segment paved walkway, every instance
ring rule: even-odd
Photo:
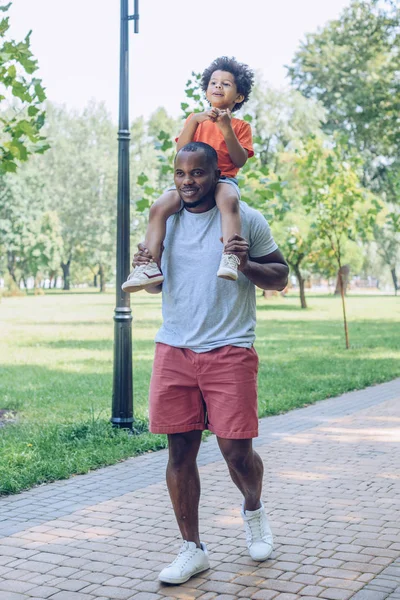
[[[247,556],[240,515],[241,496],[231,482],[213,436],[203,445],[200,458],[203,492],[201,506],[202,539],[207,542],[213,568],[181,586],[165,586],[157,582],[158,571],[175,556],[180,544],[164,481],[164,473],[167,455],[165,451],[149,454],[82,476],[40,487],[15,496],[0,499],[0,600],[50,599],[55,600],[142,600],[171,599],[232,600],[236,599],[273,600],[319,599],[342,600],[400,600],[400,384],[399,380],[351,393],[283,415],[262,420],[257,447],[265,462],[264,499],[275,536],[276,548],[271,559],[264,563],[255,563]]]

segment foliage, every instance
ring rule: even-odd
[[[22,42],[17,42],[7,37],[9,26],[9,16],[3,16],[0,21],[0,173],[15,172],[19,163],[27,160],[31,153],[43,153],[49,147],[40,133],[44,123],[45,113],[43,109],[43,103],[46,97],[41,80],[33,76],[39,67],[30,50],[30,31]],[[0,13],[6,14],[11,4],[0,6]]]
[[[306,96],[317,98],[327,109],[326,129],[331,133],[339,129],[361,151],[367,150],[374,156],[394,156],[399,140],[398,110],[400,97],[400,81],[398,77],[400,66],[400,8],[372,0],[352,0],[339,19],[328,23],[321,31],[309,35],[295,55],[289,74],[294,85]]]
[[[328,148],[322,141],[314,137],[308,140],[298,158],[296,162],[298,176],[307,193],[301,198],[307,214],[311,216],[312,222],[311,227],[314,231],[325,260],[336,265],[340,276],[343,265],[344,247],[347,240],[367,240],[372,230],[377,214],[381,208],[378,202],[373,199],[369,206],[366,202],[366,192],[362,187],[357,174],[357,160],[354,156],[351,162],[346,156],[347,152],[338,142]],[[345,310],[344,295],[344,286],[342,280],[341,287],[343,303],[343,310],[346,338],[346,347],[349,348]]]

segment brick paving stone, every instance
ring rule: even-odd
[[[51,600],[94,600],[96,596],[80,593],[81,592],[61,591],[54,594],[51,598]]]
[[[348,600],[353,597],[353,592],[348,592],[350,591],[336,588],[329,588],[321,592],[319,597],[322,598],[329,600]]]
[[[162,595],[152,593],[144,592],[137,592],[139,593],[133,595],[128,598],[128,600],[158,600],[164,596],[160,596]]]
[[[280,593],[272,590],[259,590],[259,591],[252,595],[251,598],[253,600],[272,600],[276,598],[278,595]]]
[[[115,600],[113,599],[120,600],[128,600],[133,594],[134,590],[119,587],[111,586],[106,586],[104,585],[93,589],[92,594],[95,596],[104,596],[104,595],[110,599]]]
[[[24,593],[35,586],[30,582],[21,581],[15,580],[5,580],[0,582],[0,590],[6,592],[6,591],[18,593]]]
[[[8,592],[0,591],[0,600],[30,600],[28,595],[12,592]]]
[[[388,594],[385,592],[378,592],[374,590],[362,590],[358,592],[352,597],[352,600],[386,600]]]
[[[28,593],[30,597],[41,599],[47,599],[51,597],[60,590],[56,588],[51,586],[44,585],[42,586],[36,586],[30,589]]]

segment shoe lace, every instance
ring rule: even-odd
[[[247,520],[246,521],[246,538],[248,543],[252,543],[256,541],[262,540],[266,537],[266,533],[264,520],[260,513]]]
[[[139,264],[141,265],[137,265],[128,277],[128,280],[131,279],[139,274],[143,273],[148,265],[149,264]]]
[[[188,561],[191,560],[192,557],[195,552],[195,550],[190,549],[187,541],[185,541],[182,545],[179,551],[178,555],[171,564],[171,566],[173,565],[177,565],[181,567],[185,566]]]
[[[236,268],[240,265],[240,259],[234,254],[224,254],[225,262],[228,263],[228,266],[235,269]]]

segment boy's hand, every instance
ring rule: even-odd
[[[216,122],[220,112],[218,108],[212,108],[208,110],[203,112],[197,113],[195,113],[195,117],[198,124],[199,123],[209,120]]]
[[[227,130],[227,128],[231,128],[231,123],[232,115],[231,110],[227,109],[225,110],[220,110],[218,111],[219,113],[215,121],[218,126],[222,132]]]

